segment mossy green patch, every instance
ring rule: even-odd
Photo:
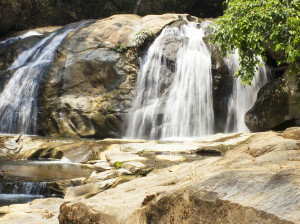
[[[123,162],[118,161],[114,163],[114,167],[117,169],[121,169],[123,165]]]

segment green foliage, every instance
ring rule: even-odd
[[[227,8],[223,16],[215,20],[212,25],[213,32],[212,37],[213,42],[219,43],[221,51],[224,55],[228,52],[232,52],[239,49],[240,66],[235,75],[236,77],[240,76],[243,84],[250,84],[256,69],[260,61],[257,56],[261,56],[265,61],[267,52],[271,54],[276,60],[278,64],[289,64],[294,71],[299,71],[300,45],[300,0],[226,0]]]
[[[121,169],[123,165],[123,162],[118,161],[114,163],[114,167],[117,169]]]
[[[110,49],[115,51],[119,53],[122,53],[128,50],[128,46],[122,45],[118,45],[114,47],[111,47]]]
[[[131,42],[131,45],[134,45],[138,47],[143,45],[146,41],[147,40],[151,39],[152,37],[153,39],[153,32],[151,30],[143,29],[141,30],[135,34],[135,35]]]

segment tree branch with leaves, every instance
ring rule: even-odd
[[[265,61],[267,58],[267,54],[272,55],[278,65],[288,64],[292,73],[295,74],[299,73],[300,45],[300,0],[227,0],[225,3],[227,7],[223,15],[217,19],[212,23],[212,41],[219,44],[222,53],[225,55],[229,52],[233,52],[238,49],[240,60],[240,65],[235,74],[236,77],[241,77],[242,83],[247,84],[251,84],[251,82],[260,62],[258,56],[261,56]]]

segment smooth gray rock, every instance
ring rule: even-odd
[[[135,161],[143,161],[148,159],[146,158],[133,153],[125,152],[108,152],[110,153],[106,153],[105,155],[110,164],[113,165],[117,162]]]
[[[75,187],[71,187],[67,189],[67,192],[64,198],[65,200],[69,200],[84,199],[94,196],[96,194],[101,192],[105,190],[111,186],[115,183],[116,183],[118,179],[116,178],[114,179],[110,179],[99,182],[90,183],[83,185]]]
[[[98,162],[94,164],[94,168],[95,170],[100,172],[108,170],[111,170],[112,168],[108,162],[106,161],[100,161],[102,162]]]
[[[99,182],[113,178],[115,178],[117,176],[116,172],[112,170],[107,170],[109,171],[102,172],[94,171],[91,175],[88,180],[89,183],[94,182]]]
[[[117,169],[116,172],[118,176],[128,175],[132,175],[133,173],[126,169],[122,168],[121,169]]]
[[[122,167],[127,170],[132,174],[136,174],[140,169],[145,168],[145,165],[142,163],[138,161],[131,161],[129,162],[124,162]]]

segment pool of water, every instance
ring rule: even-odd
[[[0,160],[0,175],[0,181],[4,179],[16,179],[29,180],[46,181],[61,180],[77,178],[82,177],[89,177],[92,171],[92,170],[87,168],[79,167],[78,164],[71,163],[68,161],[63,162],[63,161],[13,161]]]
[[[64,160],[41,161],[14,161],[0,160],[0,207],[13,204],[20,204],[29,202],[35,199],[53,196],[51,190],[47,187],[47,183],[59,180],[65,180],[83,177],[88,178],[93,170],[79,166],[75,163],[71,163],[69,160],[63,159]]]

